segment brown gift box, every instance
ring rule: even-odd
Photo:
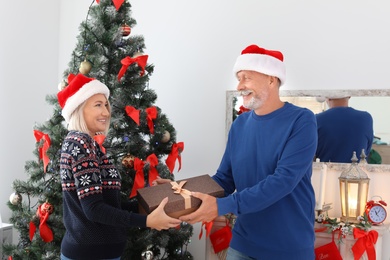
[[[171,183],[167,183],[143,188],[137,190],[137,195],[139,206],[139,213],[148,214],[158,207],[161,201],[166,197],[168,197],[168,203],[166,204],[164,209],[167,214],[172,217],[177,218],[195,211],[201,204],[201,200],[192,196],[188,199],[190,202],[190,206],[186,209],[185,202],[185,198],[180,194],[175,194]],[[191,192],[192,191],[201,192],[216,197],[224,197],[224,190],[207,174],[191,178],[175,181],[178,185],[182,181],[187,181],[182,188]]]

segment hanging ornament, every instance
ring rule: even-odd
[[[88,61],[86,59],[82,62],[81,63],[79,69],[79,71],[81,74],[86,75],[90,72],[92,68],[92,64]]]
[[[125,25],[124,23],[121,27],[122,36],[126,37],[126,36],[130,35],[131,31],[131,27],[125,23]]]
[[[54,208],[50,203],[46,202],[44,203],[40,206],[41,210],[41,212],[45,214],[49,214],[49,216],[52,212],[53,214]]]
[[[142,251],[141,257],[142,255],[142,260],[152,260],[154,259],[154,255],[152,251],[148,250],[143,252]]]
[[[58,85],[58,90],[61,91],[67,86],[65,85],[67,85],[65,80],[62,80]]]
[[[133,58],[134,58],[144,55],[142,52],[138,51],[133,54]]]
[[[170,139],[170,134],[169,132],[165,130],[162,136],[161,141],[163,143],[167,143]]]
[[[134,161],[136,157],[130,154],[127,154],[122,160],[122,165],[128,168],[133,168],[134,166]]]
[[[11,194],[9,199],[11,204],[16,205],[20,204],[22,201],[22,196],[17,192],[15,192]]]

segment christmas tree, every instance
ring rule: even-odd
[[[157,177],[174,179],[175,163],[179,163],[179,171],[181,166],[180,154],[184,146],[182,142],[176,143],[176,133],[173,126],[155,103],[158,95],[147,85],[154,69],[153,65],[147,63],[148,55],[144,54],[145,45],[143,36],[132,36],[131,30],[137,23],[131,16],[131,4],[123,0],[102,0],[92,2],[85,21],[81,22],[76,46],[72,54],[69,66],[63,74],[64,79],[59,85],[59,89],[66,87],[68,76],[81,73],[99,80],[109,87],[111,92],[110,101],[112,114],[110,131],[106,137],[101,139],[101,144],[109,158],[114,162],[122,176],[122,191],[123,199],[136,199],[134,195],[137,188],[151,185],[151,181]],[[36,160],[26,162],[25,169],[28,176],[27,181],[14,180],[13,185],[14,192],[11,196],[8,205],[12,212],[10,221],[19,232],[18,245],[3,245],[4,253],[14,260],[59,259],[61,240],[65,231],[62,219],[62,193],[59,166],[60,147],[67,131],[56,94],[49,94],[45,100],[54,107],[52,117],[45,122],[34,127],[34,133],[37,148],[34,152]],[[192,259],[192,255],[186,250],[194,229],[191,225],[184,223],[174,229],[159,231],[149,229],[135,228],[128,231],[128,243],[122,259]]]

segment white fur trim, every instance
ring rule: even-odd
[[[234,75],[236,76],[239,71],[245,70],[249,70],[272,76],[278,77],[281,82],[281,85],[283,85],[286,79],[286,71],[284,63],[280,60],[271,56],[267,55],[259,54],[254,54],[248,53],[250,54],[243,54],[238,57],[235,64],[233,68]]]
[[[104,94],[108,100],[110,93],[110,92],[107,86],[101,82],[97,80],[93,80],[83,85],[75,94],[68,98],[62,110],[62,115],[67,123],[69,123],[69,120],[71,115],[76,108],[85,101],[92,96],[96,94]]]

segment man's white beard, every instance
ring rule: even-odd
[[[261,107],[264,103],[263,99],[264,100],[266,100],[268,97],[266,93],[263,93],[262,98],[259,98],[252,96],[250,100],[242,105],[244,106],[244,107],[251,110],[255,110]]]

